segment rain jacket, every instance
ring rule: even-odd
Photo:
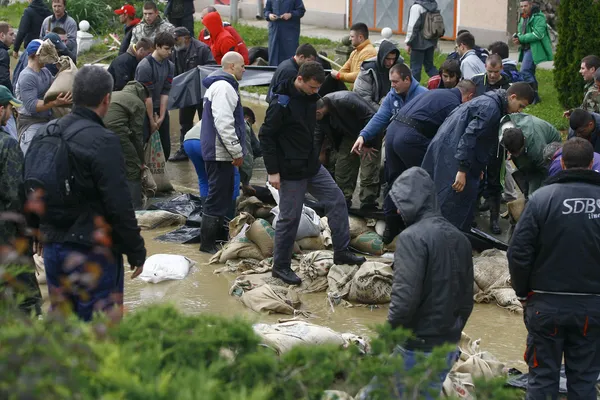
[[[201,138],[202,156],[205,161],[221,161],[230,162],[235,159],[243,157],[245,153],[245,140],[246,128],[238,89],[240,85],[234,76],[219,69],[202,80],[202,84],[207,88],[204,98],[203,111],[201,122]]]
[[[412,50],[423,51],[437,46],[437,40],[429,40],[424,38],[422,32],[426,13],[438,10],[437,2],[433,0],[416,0],[409,10],[409,17],[405,42]]]
[[[129,48],[131,41],[133,29],[141,22],[141,20],[137,18],[133,19],[130,24],[129,24],[124,25],[124,35],[119,51],[119,55],[120,55],[126,52]]]
[[[224,28],[221,18],[218,12],[211,12],[204,17],[202,21],[211,34],[211,38],[212,38],[210,47],[216,63],[220,65],[222,58],[227,52],[232,51],[240,52],[239,51],[237,43],[230,33]]]
[[[374,117],[369,122],[365,128],[361,131],[360,135],[367,141],[371,140],[380,134],[387,127],[390,122],[392,117],[406,104],[421,94],[428,92],[426,88],[422,86],[412,77],[412,82],[408,92],[403,96],[399,94],[392,88],[384,99],[380,107]]]
[[[338,79],[344,82],[350,83],[354,83],[360,72],[363,62],[377,56],[377,52],[371,42],[367,39],[352,51],[349,58],[340,70],[339,69]]]
[[[294,56],[299,45],[300,27],[300,20],[304,15],[306,11],[302,0],[267,0],[264,9],[264,16],[268,23],[268,41],[269,65],[273,66],[277,66],[283,61]],[[274,21],[270,21],[269,14],[274,14],[280,17],[286,13],[291,13],[292,17],[287,21],[280,18]]]
[[[533,60],[536,65],[542,62],[554,60],[553,59],[552,43],[548,33],[546,18],[544,14],[540,11],[538,7],[534,7],[532,14],[528,19],[525,34],[521,34],[522,30],[523,18],[521,17],[518,24],[518,39],[522,45],[528,45],[531,49]],[[519,62],[522,62],[525,49],[520,45],[519,54]]]
[[[134,80],[136,70],[139,63],[137,56],[133,49],[129,48],[125,53],[118,56],[113,60],[109,66],[108,71],[113,78],[114,85],[112,90],[117,91],[122,90],[128,82]]]
[[[502,74],[500,80],[493,85],[489,83],[487,73],[483,73],[481,74],[477,74],[470,79],[476,84],[476,92],[475,96],[479,96],[487,92],[492,90],[503,89],[507,90],[510,86],[511,81],[507,75]]]
[[[233,37],[237,44],[238,52],[244,57],[244,61],[247,66],[251,64],[249,57],[249,51],[243,39],[234,27],[228,22],[224,21],[223,26],[228,33]],[[199,33],[198,40],[210,47],[211,45],[211,39],[210,32],[205,28]]]
[[[595,127],[591,135],[590,141],[594,149],[595,152],[600,153],[600,114],[595,113],[591,113],[594,119]],[[570,139],[576,136],[575,132],[569,128],[568,139]]]
[[[175,28],[172,24],[167,21],[159,16],[158,16],[152,25],[149,25],[143,20],[137,25],[133,29],[130,43],[135,44],[143,37],[148,39],[154,43],[155,36],[160,32],[167,32],[172,34]]]
[[[7,87],[10,91],[14,93],[13,88],[10,77],[10,56],[8,52],[8,47],[2,42],[0,42],[0,85]]]
[[[276,89],[266,113],[265,119],[259,133],[259,137],[265,166],[268,174],[280,174],[281,179],[290,180],[299,180],[311,178],[318,172],[320,167],[319,156],[323,138],[315,134],[316,122],[316,103],[319,98],[318,94],[308,96],[298,91],[294,85],[294,79],[280,84]]]
[[[290,79],[294,79],[297,77],[300,66],[297,63],[294,57],[293,57],[280,63],[273,75],[266,98],[266,102],[270,103],[272,94],[274,90],[280,83],[289,81]]]
[[[42,24],[45,18],[53,14],[43,0],[32,0],[28,7],[25,9],[20,21],[17,34],[13,46],[14,51],[19,52],[22,43],[24,48],[26,48],[30,41],[41,37],[39,36]]]
[[[357,93],[372,106],[377,110],[381,101],[391,89],[391,84],[389,78],[389,74],[390,68],[384,68],[384,59],[391,53],[395,53],[397,58],[396,63],[403,63],[404,59],[400,56],[400,52],[394,44],[388,40],[384,40],[379,47],[377,56],[370,59],[362,63],[359,73],[354,84],[353,91]]]
[[[498,145],[498,133],[500,120],[507,114],[507,98],[505,89],[486,93],[460,106],[451,113],[441,126],[428,148],[422,166],[430,175],[434,181],[442,213],[447,219],[464,232],[470,230],[479,185],[480,173],[487,167],[490,156]],[[466,187],[460,194],[451,189],[458,171],[466,172]]]
[[[413,167],[403,173],[394,183],[389,194],[400,213],[406,226],[397,239],[394,257],[394,275],[388,321],[393,328],[401,328],[411,330],[416,337],[408,341],[404,347],[410,350],[431,351],[433,347],[448,343],[457,344],[473,308],[473,283],[474,277],[471,245],[465,235],[457,229],[441,215],[437,199],[435,186],[425,170],[418,167]]]
[[[598,265],[600,258],[600,206],[597,201],[600,197],[600,175],[594,171],[573,169],[562,171],[547,181],[545,186],[537,191],[529,200],[513,234],[507,255],[512,286],[520,299],[525,300],[531,292],[567,294],[587,294],[600,295],[600,269]]]
[[[141,179],[141,169],[144,164],[143,133],[143,125],[146,114],[146,110],[145,101],[147,97],[147,92],[144,86],[140,83],[136,81],[130,81],[121,91],[113,92],[108,111],[104,119],[104,123],[107,128],[119,136],[125,162],[127,180],[134,180],[136,181]]]
[[[548,175],[547,170],[547,165],[544,159],[544,150],[549,143],[561,141],[560,133],[553,125],[537,117],[523,113],[516,113],[505,116],[501,121],[501,125],[510,120],[516,127],[521,129],[525,138],[525,149],[523,153],[517,157],[511,158],[517,169],[525,174],[529,187],[529,195],[533,194],[539,188]]]

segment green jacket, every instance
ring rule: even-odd
[[[529,182],[529,195],[539,188],[547,176],[548,166],[544,159],[544,150],[547,145],[553,142],[561,142],[561,137],[559,131],[551,124],[541,119],[531,115],[523,113],[507,114],[501,121],[501,125],[510,120],[514,125],[522,130],[525,138],[525,150],[520,156],[511,158],[518,170],[525,173]]]
[[[0,212],[10,211],[19,212],[21,207],[19,192],[22,182],[22,170],[24,161],[24,157],[19,146],[18,142],[0,127]],[[0,221],[0,245],[6,245],[12,242],[15,238],[16,232],[16,228],[15,224],[5,221]]]
[[[518,24],[518,38],[521,44],[529,44],[532,52],[533,60],[536,65],[543,62],[553,60],[553,55],[551,39],[548,32],[545,14],[539,11],[533,14],[532,14],[527,23],[526,32],[525,34],[521,34],[522,30],[523,18],[521,17]],[[523,61],[523,46],[521,46],[519,50],[519,62]]]
[[[107,114],[104,119],[104,123],[107,128],[119,136],[126,167],[126,180],[141,180],[141,169],[144,162],[143,137],[143,125],[146,112],[146,107],[144,102],[147,96],[147,92],[144,86],[140,83],[135,81],[131,81],[120,91],[113,92],[110,105]]]

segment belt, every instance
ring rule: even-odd
[[[436,132],[432,132],[428,131],[427,126],[422,122],[412,118],[397,114],[393,119],[414,129],[421,134],[427,138],[431,139],[435,136]]]

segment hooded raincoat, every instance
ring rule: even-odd
[[[238,52],[237,43],[231,34],[223,27],[223,23],[218,12],[213,12],[206,14],[202,21],[202,22],[211,34],[211,42],[210,47],[216,63],[220,65],[222,58],[227,52],[234,51]]]
[[[281,62],[294,56],[299,43],[300,29],[300,20],[304,15],[306,11],[302,0],[267,0],[264,10],[264,16],[268,23],[268,37],[269,65],[274,66],[278,66]],[[280,17],[289,12],[292,16],[289,20],[285,20]],[[280,18],[272,22],[269,18],[269,14],[274,14]]]

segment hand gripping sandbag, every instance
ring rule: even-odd
[[[60,62],[67,64],[68,62],[68,67],[60,71],[57,75],[52,84],[44,96],[44,103],[48,103],[54,100],[61,94],[65,94],[72,91],[74,79],[76,74],[78,70],[76,66],[70,58],[62,56]],[[69,105],[64,107],[71,107]]]
[[[166,161],[161,141],[159,132],[155,131],[151,136],[145,148],[145,157],[146,165],[150,170],[157,186],[157,192],[170,192],[174,190],[170,182],[166,169]]]

